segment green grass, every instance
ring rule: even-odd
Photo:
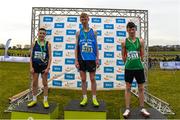
[[[29,64],[27,63],[16,63],[0,62],[0,97],[1,95],[0,104],[0,119],[7,119],[11,118],[9,113],[4,113],[3,111],[8,107],[9,103],[8,98],[28,88],[29,86]],[[149,92],[152,94],[169,103],[173,109],[176,114],[175,116],[171,115],[167,117],[175,119],[180,118],[180,107],[179,103],[180,99],[180,88],[178,80],[179,80],[180,76],[180,71],[172,72],[174,71],[165,71],[158,69],[157,70],[153,69],[149,71],[149,80],[148,84]],[[107,118],[110,119],[118,119],[120,115],[120,109],[124,107],[124,91],[118,91],[112,90],[114,91],[98,91],[98,99],[102,99],[105,101],[107,108]],[[63,118],[63,107],[68,104],[69,101],[73,99],[80,99],[81,97],[81,91],[75,90],[50,89],[49,94],[49,101],[54,101],[58,102],[60,106],[59,108],[60,114],[59,113],[59,118]],[[138,99],[135,98],[137,97],[132,96],[132,100],[131,104],[133,108],[134,107],[138,106]],[[39,96],[38,100],[42,101],[42,96],[43,95]],[[87,96],[91,97],[91,93],[89,91]]]
[[[12,63],[0,62],[0,97],[0,118],[5,118],[9,117],[9,114],[4,114],[3,111],[9,106],[8,99],[10,97],[28,88],[29,84],[29,73],[28,75],[29,65],[26,63]]]
[[[177,71],[173,70],[169,70],[151,69],[153,70],[149,70],[149,74],[148,89],[150,92],[151,93],[157,97],[165,101],[170,104],[171,107],[176,114],[177,115],[172,115],[168,116],[168,118],[175,119],[180,118],[180,86],[179,82],[180,78],[180,70]]]

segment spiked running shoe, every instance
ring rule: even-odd
[[[43,104],[44,108],[49,108],[49,106],[48,101],[44,101]]]
[[[27,107],[28,105],[28,107],[32,107],[36,105],[37,103],[37,101],[30,101],[32,102],[28,103]]]
[[[92,102],[93,102],[94,107],[99,107],[99,104],[96,98],[93,98]]]
[[[87,98],[82,98],[84,99],[80,102],[80,106],[85,106],[86,105],[88,101]]]

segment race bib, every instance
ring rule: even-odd
[[[127,55],[128,59],[134,60],[132,59],[138,59],[139,57],[138,52],[136,51],[130,51],[130,53],[129,51]]]
[[[46,53],[44,51],[43,53],[38,51],[35,51],[34,58],[39,59],[45,59]]]
[[[93,52],[93,50],[92,46],[89,46],[86,44],[82,46],[82,52]]]

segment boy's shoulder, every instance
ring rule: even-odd
[[[32,42],[32,46],[34,46],[37,42],[37,40],[35,40]]]

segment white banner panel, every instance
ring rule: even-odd
[[[126,29],[126,25],[129,21],[133,21],[137,26],[137,36],[140,37],[140,25],[139,18],[121,17],[94,17],[90,17],[89,26],[95,30],[97,30],[97,35],[98,47],[100,55],[100,63],[101,65],[96,74],[97,88],[98,90],[103,89],[107,90],[112,89],[125,89],[124,74],[124,64],[122,60],[121,49],[121,41],[127,37]],[[75,55],[74,51],[75,47],[75,36],[77,31],[82,28],[79,18],[79,16],[62,16],[44,15],[40,15],[40,26],[46,29],[47,35],[46,39],[52,43],[52,53],[53,57],[52,61],[51,70],[48,77],[49,79],[56,76],[60,76],[52,81],[49,87],[55,87],[73,89],[81,89],[81,81],[80,76],[78,71],[75,67]],[[87,81],[88,90],[91,86],[91,84],[88,76]],[[135,87],[137,86],[135,80],[132,85]]]
[[[160,68],[163,69],[180,69],[180,61],[171,61],[167,62],[160,62]]]
[[[0,61],[13,62],[30,62],[30,57],[22,57],[10,56],[6,57],[4,56],[0,56]]]

